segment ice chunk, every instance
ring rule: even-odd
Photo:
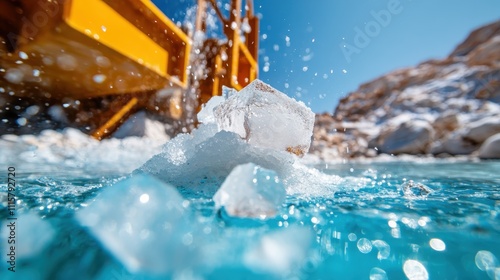
[[[189,227],[186,219],[187,211],[183,205],[184,200],[174,188],[150,176],[139,175],[127,179],[105,189],[90,206],[77,213],[77,219],[83,225],[88,227],[92,235],[131,272],[143,271],[149,273],[159,274],[171,271],[175,268],[189,266],[193,261],[193,257],[196,253],[193,248],[193,227]]]
[[[253,244],[243,256],[245,265],[259,272],[265,272],[277,275],[285,276],[290,273],[295,269],[300,269],[300,266],[303,265],[313,240],[311,231],[303,227],[293,226],[269,234],[262,237],[257,244]]]
[[[6,240],[5,244],[7,244],[7,240],[12,240],[8,238],[14,235],[14,240],[19,241],[14,244],[12,243],[15,247],[15,253],[17,258],[22,259],[26,259],[37,256],[39,254],[46,248],[54,237],[56,232],[49,223],[35,214],[29,213],[17,217],[17,220],[5,220],[2,224],[2,240]],[[4,254],[4,258],[8,261],[8,256]],[[36,232],[36,234],[32,233]]]
[[[231,95],[226,101],[217,106],[214,110],[215,119],[221,129],[237,133],[242,138],[252,145],[271,148],[278,150],[290,152],[302,156],[307,152],[310,146],[315,114],[311,110],[302,103],[298,102],[259,80],[255,80],[246,87],[236,94]]]
[[[225,98],[221,96],[214,96],[204,105],[201,111],[197,114],[197,118],[200,123],[208,124],[209,123],[216,123],[215,118],[213,112],[214,108],[218,106],[220,104],[225,101]]]
[[[275,171],[269,170],[251,163],[241,165],[236,166],[231,172],[213,198],[217,209],[223,207],[228,214],[232,216],[245,217],[253,217],[274,216],[278,208],[284,201],[286,197],[286,191]]]

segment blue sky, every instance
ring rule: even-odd
[[[357,1],[349,0],[254,0],[256,11],[261,17],[260,66],[259,78],[291,96],[306,103],[315,112],[333,112],[338,100],[357,88],[361,84],[398,68],[415,65],[427,59],[446,57],[473,29],[496,20],[500,19],[500,0],[376,0]],[[158,5],[177,21],[184,15],[182,9],[176,7],[179,2],[171,0],[154,0]],[[180,1],[186,5],[190,5],[191,0]]]

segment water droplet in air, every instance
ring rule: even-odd
[[[24,76],[23,72],[19,69],[15,68],[10,68],[12,69],[8,69],[4,77],[5,79],[11,83],[16,84],[22,83]]]
[[[19,51],[19,57],[24,60],[28,59],[29,58],[27,54],[26,53],[21,51],[20,53]]]
[[[103,83],[106,79],[107,78],[106,75],[102,74],[98,74],[93,76],[93,80],[94,82],[99,84]]]
[[[27,123],[27,119],[25,118],[20,118],[16,120],[17,124],[20,126],[25,126]]]

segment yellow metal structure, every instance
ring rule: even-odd
[[[226,44],[208,38],[204,44],[213,44],[216,48],[207,53],[207,57],[211,58],[206,71],[212,74],[196,86],[190,69],[193,59],[191,38],[168,18],[149,0],[1,0],[0,5],[0,36],[3,41],[0,52],[0,85],[10,97],[46,100],[46,104],[72,104],[74,113],[70,116],[76,126],[90,125],[94,137],[100,139],[108,135],[135,110],[144,109],[155,110],[173,119],[182,118],[182,93],[195,92],[198,96],[199,104],[206,102],[208,97],[221,94],[222,85],[239,89],[257,77],[257,63],[258,21],[249,8],[244,19],[253,28],[250,33],[242,34],[242,0],[231,0],[231,10],[229,19],[224,18],[213,0],[200,0],[196,24],[198,31],[203,31],[207,8],[209,4],[216,10],[225,27],[224,32],[228,39]],[[237,23],[236,28],[228,28],[228,23]],[[159,90],[163,99],[158,102]],[[247,0],[246,7],[251,6],[252,2]],[[196,87],[194,91],[187,90]]]
[[[240,12],[230,12],[229,17],[225,17],[219,9],[215,0],[198,0],[198,16],[196,24],[196,29],[203,32],[206,30],[204,16],[206,16],[207,3],[210,3],[222,23],[224,33],[228,39],[226,43],[218,46],[218,51],[213,59],[212,74],[200,87],[202,89],[200,96],[201,103],[205,103],[213,96],[221,94],[223,85],[239,90],[258,77],[258,65],[257,61],[258,53],[258,18],[253,15],[252,1],[246,1],[246,14],[243,19]],[[231,1],[231,7],[230,11],[242,11],[242,0],[238,1]],[[246,33],[244,37],[241,36],[242,30],[234,26],[242,27],[243,20],[249,26],[250,32]]]

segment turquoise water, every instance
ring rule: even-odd
[[[195,190],[180,189],[194,213],[192,218],[193,231],[200,231],[197,245],[200,253],[193,256],[193,262],[180,265],[171,274],[156,276],[128,272],[122,264],[108,253],[107,249],[76,221],[74,213],[87,206],[104,190],[128,175],[114,172],[85,172],[74,169],[65,171],[60,168],[29,166],[16,166],[17,201],[16,210],[18,215],[30,212],[42,217],[54,230],[53,238],[46,242],[37,230],[21,233],[23,226],[22,215],[18,222],[17,235],[36,243],[45,242],[38,253],[16,259],[16,273],[9,272],[4,260],[1,266],[0,279],[408,279],[500,279],[500,161],[454,163],[434,161],[423,163],[399,162],[321,164],[314,166],[326,173],[358,179],[364,178],[358,186],[340,186],[336,192],[318,197],[301,197],[289,196],[276,217],[265,220],[257,219],[235,219],[214,210],[214,204],[209,193],[200,193]],[[275,235],[289,246],[274,248],[292,255],[283,269],[264,268],[259,269],[247,262],[248,250]],[[7,183],[1,183],[0,189],[3,196],[0,216],[5,224],[7,216],[6,199]],[[311,232],[310,242],[297,242],[293,237],[297,228]],[[3,236],[0,247],[5,256],[7,242]],[[7,182],[7,166],[0,176],[1,182]],[[403,188],[410,186],[424,186],[429,193],[417,188]],[[291,234],[282,234],[288,229]]]

